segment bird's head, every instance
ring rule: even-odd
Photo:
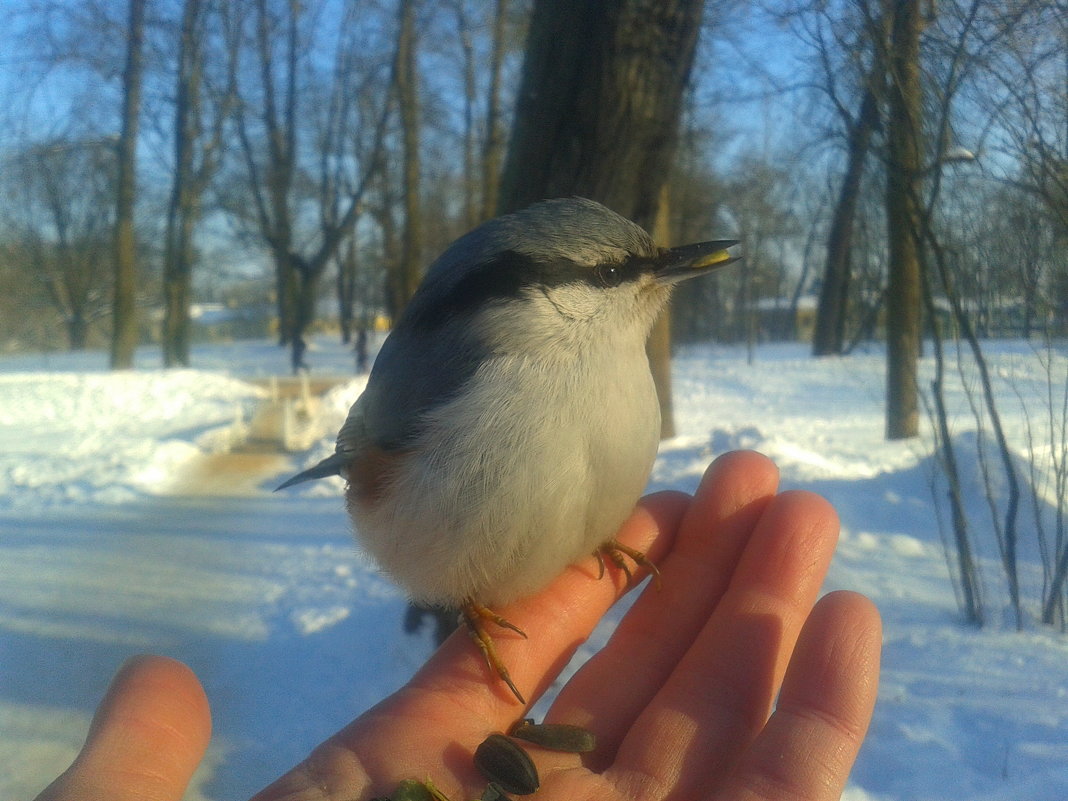
[[[489,340],[507,342],[506,347],[541,346],[554,341],[619,335],[632,331],[643,340],[676,283],[703,274],[735,261],[735,240],[721,240],[668,249],[657,246],[649,235],[639,226],[598,203],[580,197],[542,201],[523,210],[491,220],[457,240],[432,265],[397,328],[429,329],[467,323]]]

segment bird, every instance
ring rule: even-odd
[[[380,349],[364,388],[337,435],[335,453],[277,487],[281,490],[307,480],[339,475],[346,480],[345,504],[358,540],[380,568],[421,605],[455,608],[490,666],[522,705],[526,701],[498,656],[489,627],[493,625],[526,634],[492,610],[539,591],[571,564],[597,553],[624,567],[623,555],[655,571],[644,555],[617,542],[613,535],[632,512],[648,481],[660,440],[660,408],[645,349],[647,337],[676,284],[736,261],[735,240],[710,241],[670,249],[658,246],[643,228],[591,199],[572,197],[547,200],[487,221],[453,242],[431,265]]]

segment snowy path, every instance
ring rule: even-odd
[[[267,498],[191,500],[163,499],[99,511],[88,518],[74,512],[39,517],[0,515],[0,732],[0,764],[22,765],[16,775],[0,779],[0,798],[22,799],[65,766],[79,742],[64,721],[88,719],[91,699],[100,697],[113,670],[128,656],[145,650],[172,655],[190,664],[209,690],[216,720],[213,761],[226,760],[226,769],[216,777],[205,774],[199,780],[204,797],[229,799],[245,797],[347,720],[404,681],[430,646],[399,635],[404,605],[396,591],[359,560],[336,499]],[[32,732],[38,747],[28,752],[23,742],[12,752],[13,741]],[[368,643],[366,632],[385,632],[385,641]],[[41,731],[41,716],[56,723],[52,733]],[[34,706],[49,698],[48,710]],[[20,721],[32,730],[20,733]]]

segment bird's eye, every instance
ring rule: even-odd
[[[618,265],[606,264],[601,264],[596,267],[595,273],[598,283],[604,287],[615,287],[620,285],[624,279],[624,272]]]

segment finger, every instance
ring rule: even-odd
[[[448,785],[449,777],[459,786],[474,787],[480,782],[471,760],[473,749],[489,732],[504,730],[521,717],[524,710],[488,666],[465,632],[454,633],[404,688],[364,714],[313,751],[308,758],[255,796],[255,801],[312,797],[351,798],[390,791],[402,779],[417,776],[445,777],[442,789],[452,796],[458,787]],[[589,563],[570,567],[540,594],[496,611],[528,634],[528,640],[505,630],[495,638],[498,652],[517,684],[533,702],[559,672],[613,602],[628,589],[626,579],[610,571],[599,581],[595,561]],[[655,561],[667,551],[691,498],[683,493],[665,492],[644,498],[618,535],[619,541],[647,552]],[[425,747],[417,752],[397,751],[400,742],[410,749],[412,741],[422,741]]]
[[[580,670],[561,693],[547,719],[581,725],[598,735],[598,754],[586,762],[593,768],[609,765],[620,742],[677,665],[707,621],[726,588],[739,557],[764,509],[777,489],[778,473],[771,461],[754,452],[735,452],[718,458],[706,472],[668,556],[660,563],[662,588],[648,588],[624,618],[605,648]],[[625,679],[621,674],[620,665],[626,665]]]
[[[877,692],[882,628],[877,610],[868,599],[852,593],[842,592],[829,594],[818,603],[803,630],[786,675],[777,708],[732,777],[722,799],[834,801],[838,801],[869,725]]]
[[[515,682],[530,702],[534,701],[560,672],[609,608],[633,585],[622,573],[609,569],[599,581],[596,561],[592,558],[569,568],[540,593],[495,611],[527,634],[527,639],[509,631],[494,632],[494,640],[502,661],[509,669]],[[454,633],[416,676],[411,684],[435,692],[446,692],[466,709],[476,708],[480,717],[489,725],[505,726],[518,718],[524,710],[488,667],[480,652],[472,644],[465,631]],[[668,549],[691,498],[681,493],[667,492],[645,497],[617,535],[620,542],[646,552],[655,563]]]
[[[837,517],[827,501],[811,493],[789,492],[776,496],[766,508],[746,546],[730,584],[708,622],[661,691],[640,717],[619,750],[615,766],[675,787],[682,798],[700,795],[692,784],[696,776],[722,777],[764,725],[801,626],[809,613],[833,553],[838,531]],[[685,771],[687,759],[699,762],[702,769]]]
[[[72,765],[38,797],[37,801],[179,801],[208,744],[211,725],[208,703],[200,683],[187,667],[176,661],[156,656],[140,656],[128,661],[117,674],[95,715],[85,744]]]

